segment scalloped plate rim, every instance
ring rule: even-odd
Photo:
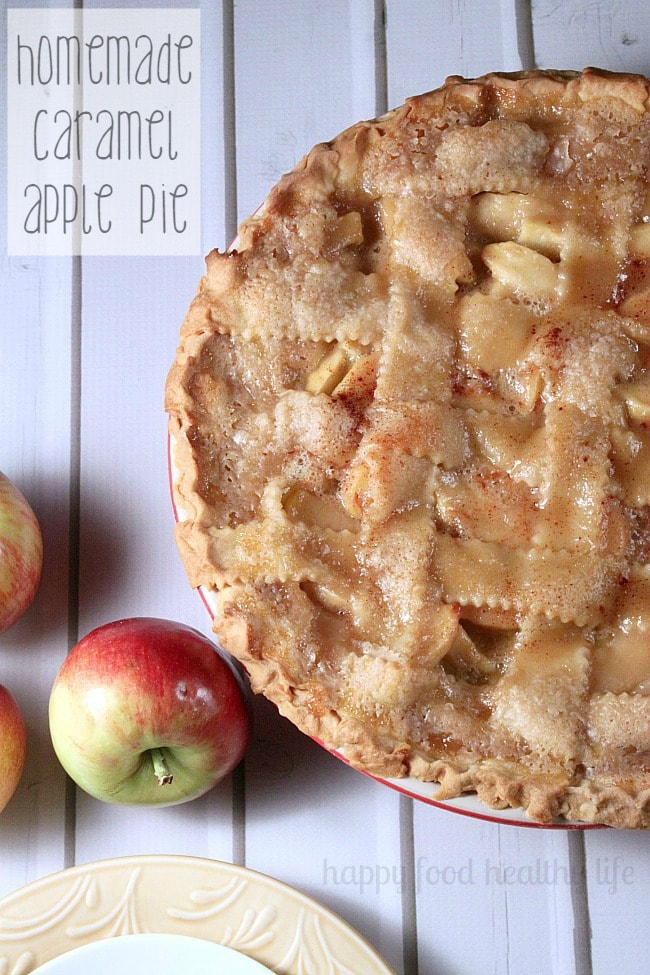
[[[24,910],[31,900],[36,899],[49,887],[55,889],[66,881],[82,880],[89,874],[94,880],[113,872],[128,874],[138,870],[145,874],[153,868],[160,868],[170,872],[170,880],[195,870],[196,874],[214,873],[215,880],[225,877],[250,883],[258,896],[266,889],[275,893],[282,901],[284,924],[292,904],[296,910],[297,927],[292,943],[304,942],[298,936],[306,919],[317,925],[324,920],[346,943],[347,951],[352,950],[356,957],[352,960],[362,974],[365,970],[371,975],[396,975],[370,942],[347,921],[334,911],[284,881],[250,868],[221,860],[204,857],[169,853],[165,854],[135,854],[113,857],[74,865],[36,879],[0,899],[0,970],[4,972],[2,952],[16,948],[20,953],[15,961],[18,967],[7,971],[20,971],[21,975],[37,974],[39,966],[75,948],[109,938],[122,937],[125,933],[97,934],[97,925],[88,925],[76,944],[69,944],[73,909],[68,910],[58,935],[66,940],[54,944],[51,939],[58,931],[48,929],[47,957],[37,958],[28,950],[34,946],[17,943],[17,936],[10,937],[1,926],[8,918],[26,931],[30,917]],[[192,937],[228,945],[225,941],[212,938],[212,931],[185,929],[179,932],[177,927],[184,917],[167,913],[170,918],[154,931],[141,932],[153,934],[184,934],[190,931]],[[268,958],[254,945],[241,952],[278,975],[286,975],[284,960]],[[313,975],[331,975],[331,958],[314,970]],[[188,924],[195,924],[201,917],[185,918]],[[26,967],[31,957],[34,963],[32,967]]]

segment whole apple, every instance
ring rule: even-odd
[[[39,524],[27,500],[9,478],[0,472],[0,632],[4,631],[22,616],[33,600],[40,582],[43,558],[43,543]]]
[[[24,766],[26,750],[26,729],[20,708],[11,694],[4,685],[0,685],[0,812],[4,809],[15,791],[21,778]]]
[[[212,642],[196,630],[179,623],[161,619],[142,617],[115,621],[96,628],[79,641],[66,658],[54,682],[49,701],[49,727],[54,749],[63,767],[80,788],[101,801],[129,805],[170,805],[188,801],[205,793],[233,770],[245,753],[251,733],[247,699],[239,679]]]

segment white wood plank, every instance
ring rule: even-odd
[[[645,835],[605,830],[585,833],[585,845],[592,967],[594,975],[601,975],[612,970],[625,971],[627,975],[639,975],[647,969],[645,949],[639,950],[638,937],[645,944],[648,928],[644,894],[650,875],[650,855]],[[591,65],[617,71],[650,72],[650,7],[644,0],[623,2],[596,0],[558,4],[547,0],[534,0],[532,7],[535,55],[538,66],[578,69]]]
[[[399,797],[351,770],[300,735],[268,705],[258,701],[258,735],[246,765],[246,865],[297,886],[339,912],[382,952],[398,973],[402,970],[401,921],[401,893],[398,884],[378,882],[387,866],[399,870]],[[355,120],[375,115],[374,4],[338,1],[326,4],[297,2],[261,5],[246,0],[236,4],[234,29],[236,80],[237,193],[240,219],[260,204],[273,184],[317,142],[331,138]]]
[[[0,680],[16,698],[23,712],[28,732],[28,747],[25,771],[17,792],[0,817],[0,894],[16,888],[28,881],[61,868],[65,858],[65,778],[53,753],[48,734],[47,705],[51,684],[68,647],[67,629],[68,527],[70,479],[70,449],[71,269],[69,259],[27,260],[3,257],[0,261],[0,302],[13,312],[0,329],[0,361],[3,365],[3,380],[0,386],[0,415],[3,419],[1,468],[25,494],[39,519],[44,537],[44,566],[41,586],[31,609],[13,628],[0,635]]]
[[[538,67],[579,70],[588,65],[615,71],[633,71],[648,74],[650,70],[650,5],[644,0],[587,0],[558,3],[553,0],[533,0],[532,6],[535,58]]]
[[[480,969],[497,973],[515,972],[530,968],[530,944],[535,943],[535,969],[566,974],[574,971],[573,931],[569,855],[566,834],[521,827],[504,827],[469,819],[419,804],[414,809],[414,853],[419,963],[420,971],[448,973],[472,970],[476,966],[477,945],[481,944],[489,961]],[[438,86],[448,74],[475,76],[491,70],[519,70],[522,66],[516,4],[425,2],[395,0],[387,4],[387,69],[389,104],[396,105],[409,95]],[[444,923],[435,923],[442,915]]]
[[[517,47],[515,12],[510,2],[498,4],[490,0],[467,3],[451,0],[386,0],[386,35],[389,107],[397,107],[408,97],[436,88],[450,75],[474,77],[493,70],[519,70],[522,66]]]
[[[399,795],[348,767],[294,729],[267,701],[256,701],[256,736],[247,760],[246,807],[246,865],[278,878],[307,893],[342,916],[370,941],[397,973],[402,973],[401,903],[404,878],[399,846],[400,826]]]
[[[242,0],[235,5],[235,82],[238,220],[242,219],[256,210],[281,175],[290,170],[313,145],[331,138],[356,120],[375,116],[373,33],[374,29],[374,4],[368,0],[334,0],[326,4],[296,0],[260,5],[251,0]]]
[[[585,839],[587,867],[589,911],[592,933],[593,975],[602,975],[615,970],[630,975],[645,975],[648,967],[646,941],[648,934],[648,919],[647,892],[650,881],[650,854],[646,835],[635,832],[604,830],[590,833]]]
[[[471,971],[476,962],[477,944],[481,944],[491,964],[484,969],[500,975],[531,969],[531,944],[535,944],[535,971],[567,975],[574,971],[571,914],[571,874],[565,833],[518,826],[501,826],[419,804],[415,808],[415,870],[417,895],[420,971],[445,973]],[[443,915],[445,924],[435,923]]]
[[[62,868],[66,856],[65,778],[50,745],[47,722],[47,703],[52,680],[67,651],[68,530],[70,481],[72,323],[73,267],[71,259],[7,257],[7,201],[4,192],[0,198],[0,304],[4,310],[0,331],[0,415],[3,425],[0,468],[28,498],[41,524],[45,549],[42,583],[33,605],[16,625],[0,635],[0,680],[17,699],[26,721],[28,736],[26,765],[20,786],[0,817],[0,896],[42,875]],[[5,187],[7,137],[5,112],[0,127],[0,163]],[[0,104],[7,105],[6,59],[0,61]],[[7,37],[7,9],[0,10],[0,35]]]
[[[197,261],[175,258],[171,275],[168,259],[102,259],[84,260],[80,579],[79,635],[109,620],[133,616],[155,616],[183,621],[209,634],[209,620],[199,598],[189,587],[173,539],[173,520],[167,480],[166,419],[163,410],[163,390],[166,373],[172,361],[180,323],[197,284]],[[134,852],[200,852],[208,849],[228,859],[232,850],[230,788],[220,791],[219,809],[214,809],[216,798],[166,811],[111,808],[80,794],[77,808],[76,859],[81,862],[107,855],[123,855]],[[220,840],[211,838],[213,822],[221,834]]]
[[[210,634],[209,618],[197,594],[190,590],[173,538],[173,521],[167,476],[166,421],[163,405],[164,383],[178,343],[181,323],[204,268],[203,258],[87,258],[83,263],[80,585],[79,635],[109,620],[131,616],[157,616],[182,621]],[[206,796],[194,802],[167,809],[135,809],[107,806],[79,793],[76,820],[76,862],[133,853],[170,852],[232,858],[232,778]],[[205,4],[201,12],[202,61],[203,246],[205,251],[223,239],[225,232],[221,5]]]

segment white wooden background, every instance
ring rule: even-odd
[[[66,782],[49,744],[46,711],[51,681],[75,639],[102,622],[134,614],[175,618],[210,632],[205,610],[187,584],[174,546],[166,467],[163,383],[177,343],[179,326],[203,268],[201,258],[7,258],[4,191],[0,215],[0,467],[30,498],[46,535],[43,585],[29,614],[0,639],[0,680],[14,692],[27,718],[30,748],[23,783],[0,819],[0,895],[66,866],[129,853],[180,853],[226,859],[275,876],[325,903],[349,921],[379,950],[398,975],[458,975],[462,973],[647,974],[650,949],[650,836],[606,830],[573,832],[498,826],[414,803],[352,771],[294,731],[264,703],[258,703],[255,739],[242,770],[196,803],[162,810],[130,810],[104,805],[80,794]],[[645,0],[318,0],[205,0],[201,5],[202,53],[203,251],[229,243],[238,221],[259,205],[271,185],[316,142],[440,83],[449,75],[528,67],[580,68],[586,65],[650,73],[650,4]],[[6,83],[4,60],[0,105],[5,103]],[[197,6],[177,0],[167,6]]]

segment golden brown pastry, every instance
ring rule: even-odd
[[[211,593],[219,641],[247,667],[254,690],[265,693],[297,726],[374,775],[414,777],[439,784],[437,799],[472,790],[492,809],[521,806],[538,822],[559,818],[637,828],[650,825],[650,190],[650,87],[645,78],[587,70],[583,74],[538,72],[448,80],[443,87],[313,149],[272,191],[260,212],[243,223],[234,250],[209,254],[206,274],[189,310],[166,390],[179,505],[178,544],[191,583]]]

